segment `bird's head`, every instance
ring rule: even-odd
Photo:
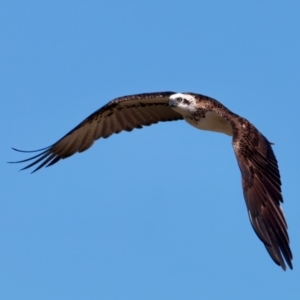
[[[190,113],[195,111],[196,109],[196,105],[195,107],[196,102],[195,98],[193,95],[180,93],[176,93],[176,94],[171,95],[169,99],[169,106],[176,111],[182,114]]]

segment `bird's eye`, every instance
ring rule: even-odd
[[[183,99],[180,97],[178,97],[177,100],[179,103],[182,102]]]

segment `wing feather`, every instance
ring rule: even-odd
[[[130,112],[131,112],[132,119],[133,118],[134,118],[138,124],[144,124],[144,126],[146,126],[148,121],[147,122],[147,117],[143,111],[139,110],[135,107],[133,107]]]
[[[243,191],[251,224],[254,230],[265,246],[272,259],[285,270],[287,264],[292,270],[292,253],[289,246],[289,238],[287,230],[287,224],[279,202],[283,202],[281,187],[281,181],[277,161],[270,143],[251,123],[246,120],[238,117],[234,122],[233,146],[242,176]]]
[[[156,93],[140,94],[117,98],[111,101],[88,117],[72,130],[54,144],[44,149],[32,151],[25,151],[13,149],[20,152],[42,152],[34,156],[24,160],[13,162],[11,163],[21,163],[34,160],[22,169],[26,169],[38,165],[34,172],[45,166],[51,166],[60,160],[68,157],[78,152],[82,152],[91,147],[95,140],[102,138],[107,138],[113,134],[123,131],[131,131],[136,128],[140,128],[154,124],[163,121],[171,121],[183,119],[181,115],[168,106],[169,98],[175,92],[160,92]]]

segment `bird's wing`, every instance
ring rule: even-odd
[[[281,181],[277,161],[272,149],[271,144],[251,123],[244,119],[240,118],[235,124],[233,138],[233,146],[240,170],[241,170],[243,191],[249,216],[253,229],[264,244],[268,252],[276,264],[280,265],[285,270],[286,268],[284,260],[292,270],[292,254],[289,245],[289,239],[287,231],[287,224],[282,210],[279,203],[283,201],[281,190]]]
[[[161,121],[168,121],[181,120],[182,116],[169,107],[168,104],[170,95],[175,94],[172,92],[160,92],[156,93],[149,93],[126,96],[114,99],[88,117],[72,130],[51,146],[35,151],[24,151],[13,148],[14,150],[22,152],[39,152],[39,154],[24,160],[18,161],[12,163],[20,163],[34,160],[28,165],[21,170],[37,165],[33,172],[37,171],[44,166],[50,166],[62,159],[66,158],[78,152],[82,152],[91,147],[94,141],[100,138],[106,138],[115,133],[118,133],[124,130],[128,131],[157,123]]]

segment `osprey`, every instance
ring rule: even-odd
[[[199,129],[219,132],[232,136],[232,144],[241,173],[243,192],[251,224],[256,234],[263,243],[274,262],[285,270],[287,264],[292,270],[292,253],[289,246],[289,237],[287,231],[287,224],[280,204],[283,200],[281,189],[281,181],[277,162],[270,143],[267,138],[263,135],[247,120],[232,112],[216,100],[203,95],[192,93],[156,92],[132,95],[114,99],[98,110],[93,113],[72,130],[51,146],[35,151],[25,151],[13,149],[20,152],[41,152],[30,158],[15,162],[20,163],[34,160],[21,170],[37,165],[33,172],[37,171],[44,166],[51,166],[60,160],[68,157],[78,152],[82,152],[91,147],[94,141],[100,138],[107,138],[113,134],[123,131],[131,131],[135,128],[140,128],[164,121],[174,121],[183,119],[193,126]]]

